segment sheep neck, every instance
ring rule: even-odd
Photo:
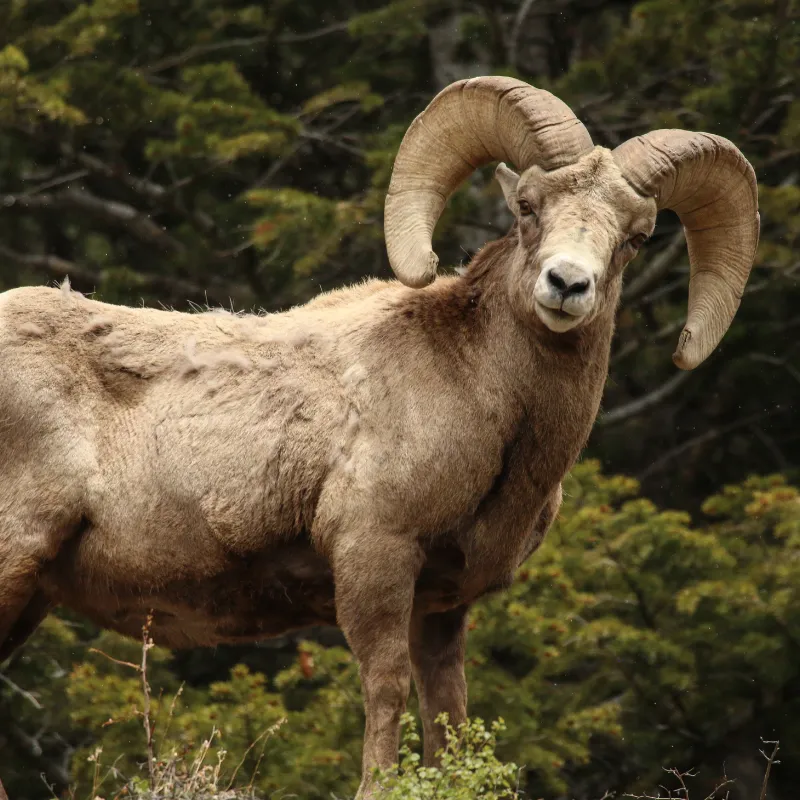
[[[577,435],[582,446],[597,415],[607,375],[615,317],[621,290],[621,275],[605,285],[598,296],[599,312],[590,322],[566,333],[553,333],[533,314],[521,315],[509,295],[504,277],[517,240],[513,233],[488,245],[476,257],[463,277],[450,283],[446,290],[448,307],[462,309],[469,323],[462,327],[470,333],[463,340],[463,347],[471,353],[473,363],[485,370],[487,365],[492,365],[493,393],[515,398],[519,406],[517,417],[522,414],[538,424],[543,434],[550,429],[563,442]]]
[[[439,347],[472,374],[470,382],[481,395],[487,418],[497,419],[498,432],[505,443],[500,471],[494,476],[491,487],[458,527],[457,535],[469,563],[481,566],[465,580],[465,594],[478,597],[490,586],[504,585],[529,551],[537,533],[532,527],[549,498],[576,460],[587,441],[598,412],[608,368],[615,313],[621,288],[619,279],[604,289],[599,312],[591,322],[567,334],[554,334],[537,320],[522,318],[503,287],[503,256],[509,246],[493,247],[483,261],[477,261],[463,277],[442,282],[438,313],[450,313],[449,327],[437,327],[434,334],[443,337]]]

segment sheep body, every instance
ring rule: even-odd
[[[368,524],[419,538],[421,550],[449,553],[452,575],[445,589],[434,586],[443,565],[428,564],[419,579],[430,609],[448,608],[508,582],[532,535],[538,513],[585,439],[594,411],[590,402],[583,426],[564,447],[559,466],[540,474],[527,463],[536,444],[521,420],[529,418],[517,401],[500,402],[505,389],[512,398],[502,363],[486,364],[485,341],[466,335],[457,352],[445,346],[454,332],[437,315],[467,288],[462,278],[448,278],[419,293],[396,284],[375,281],[325,295],[293,311],[264,317],[185,313],[111,306],[63,291],[41,288],[17,289],[0,295],[0,415],[10,422],[0,434],[3,537],[41,537],[30,547],[43,564],[35,596],[82,611],[100,624],[135,636],[152,607],[156,641],[176,647],[258,639],[304,625],[336,622],[330,555],[338,532]],[[500,358],[513,325],[491,343]],[[39,516],[40,532],[31,531],[25,515]],[[460,325],[475,324],[467,304]],[[426,315],[438,321],[430,328],[417,322]],[[36,328],[35,337],[18,333]]]

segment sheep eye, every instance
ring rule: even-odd
[[[627,244],[631,246],[633,249],[637,250],[641,248],[649,238],[646,234],[642,234],[640,233],[628,240]]]
[[[531,205],[528,201],[524,200],[520,200],[518,204],[519,210],[521,216],[529,216],[534,214],[533,209]]]

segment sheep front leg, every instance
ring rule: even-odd
[[[385,770],[397,762],[400,718],[405,709],[411,683],[411,668],[409,650],[409,632],[415,581],[423,560],[417,543],[403,539],[364,536],[357,540],[341,544],[339,557],[334,559],[337,620],[359,664],[366,717],[362,764],[362,778],[357,798],[364,800],[373,796],[373,769]]]
[[[424,765],[429,766],[438,766],[437,752],[446,746],[445,728],[435,720],[443,712],[448,713],[449,723],[456,728],[467,719],[467,687],[464,666],[466,639],[467,606],[462,606],[445,612],[429,614],[415,613],[412,620],[410,640],[414,679],[419,700],[423,726]]]

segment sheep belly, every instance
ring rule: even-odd
[[[332,574],[325,560],[314,551],[306,536],[276,545],[253,557],[228,556],[214,574],[184,576],[193,569],[189,564],[196,555],[202,560],[202,555],[194,551],[185,554],[186,564],[175,563],[162,585],[142,589],[110,576],[90,574],[91,566],[81,559],[79,542],[68,548],[42,574],[41,587],[58,603],[85,615],[98,625],[135,637],[139,637],[148,614],[153,613],[152,632],[157,644],[175,648],[255,641],[279,635],[291,630],[318,624],[335,624],[334,593]],[[91,538],[92,530],[86,530],[81,538]]]

